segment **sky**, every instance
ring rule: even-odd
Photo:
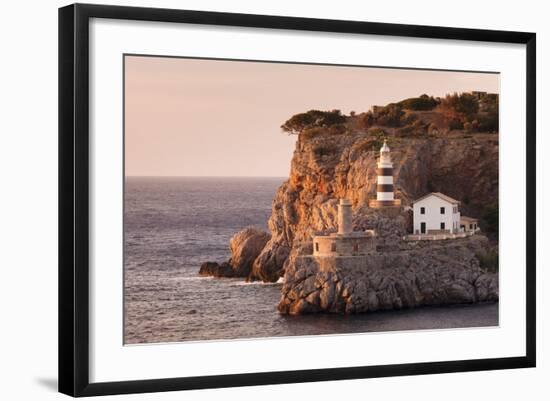
[[[155,57],[125,56],[125,176],[229,176],[288,177],[296,137],[282,133],[280,126],[292,115],[312,109],[328,110],[339,109],[345,113],[366,111],[373,105],[381,105],[424,94],[439,96],[454,92],[477,91],[499,92],[499,74],[313,65]]]

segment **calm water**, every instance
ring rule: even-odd
[[[316,315],[289,317],[280,315],[276,309],[279,298],[280,284],[247,283],[239,279],[219,279],[198,277],[198,270],[203,261],[223,261],[229,258],[228,241],[233,234],[250,225],[266,230],[273,197],[283,178],[136,178],[126,179],[125,222],[125,344],[180,341],[323,334],[461,327],[489,326],[498,324],[498,304],[417,309],[348,316]]]

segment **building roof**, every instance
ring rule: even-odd
[[[470,217],[461,215],[460,218],[461,222],[463,220],[467,222],[478,222],[478,219],[477,219]]]
[[[387,142],[385,139],[382,148],[381,146],[380,152],[390,152],[390,148],[388,147]]]
[[[435,196],[449,203],[459,205],[461,201],[459,201],[439,192],[431,192],[419,198],[412,203],[416,203],[427,198],[431,196]]]

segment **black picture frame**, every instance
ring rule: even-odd
[[[535,183],[536,87],[536,33],[454,28],[258,15],[98,5],[74,4],[59,9],[59,290],[59,391],[72,396],[87,396],[227,387],[350,379],[534,367],[536,362],[535,270],[536,224]],[[388,365],[205,376],[112,382],[90,383],[89,376],[89,192],[89,115],[89,79],[88,75],[89,47],[89,22],[91,18],[98,18],[279,29],[475,41],[524,44],[526,48],[526,150],[527,154],[526,175],[526,234],[526,352],[524,356],[515,357]]]

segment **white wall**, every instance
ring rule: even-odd
[[[436,196],[430,196],[417,202],[413,206],[413,234],[420,233],[421,225],[422,221],[426,223],[426,233],[430,230],[441,230],[440,225],[443,221],[445,224],[445,229],[453,232],[456,223],[460,221],[460,213],[453,213],[453,209],[454,205]],[[440,210],[441,207],[445,207],[445,213],[441,215]],[[421,214],[421,208],[425,207],[425,214]]]
[[[0,164],[3,186],[0,206],[3,213],[0,234],[2,276],[0,294],[2,316],[0,372],[2,379],[0,398],[8,400],[38,400],[69,399],[55,392],[57,369],[57,211],[57,7],[69,2],[28,0],[3,4],[1,29],[2,45],[1,81],[2,101]],[[464,0],[450,7],[447,2],[398,0],[383,2],[282,0],[265,2],[240,0],[190,0],[186,1],[166,0],[102,0],[89,2],[287,15],[386,22],[532,31],[537,31],[538,97],[538,205],[550,197],[548,180],[550,161],[541,152],[550,148],[549,130],[550,82],[548,78],[550,49],[550,26],[545,2],[530,0],[515,2]],[[550,301],[546,288],[550,286],[549,273],[545,268],[550,258],[548,235],[541,228],[550,225],[550,212],[538,207],[538,226],[538,368],[532,369],[376,379],[199,391],[192,392],[110,397],[103,399],[138,400],[213,400],[287,400],[296,399],[331,400],[353,397],[387,400],[399,399],[460,401],[469,400],[547,400],[550,393],[548,313]]]

